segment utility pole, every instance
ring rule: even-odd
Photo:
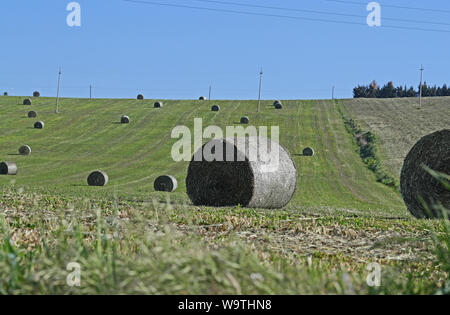
[[[62,71],[61,73],[61,68],[59,68],[58,79],[57,95],[56,104],[56,109],[55,113],[58,113],[59,106],[59,102],[60,90],[61,77]]]
[[[423,74],[424,68],[422,64],[421,66],[421,70],[420,68],[421,73],[420,78],[420,84],[419,101],[419,107],[421,110],[422,106],[422,95],[423,87],[422,89],[423,85]]]
[[[92,85],[90,85],[90,99],[92,99]]]
[[[262,83],[263,73],[263,69],[261,69],[260,74],[260,79],[259,90],[258,105],[257,112],[260,112],[261,106],[260,107],[261,103],[261,99]]]
[[[332,100],[334,100],[334,98],[335,86],[333,86],[332,89]]]
[[[210,86],[209,89],[209,95],[208,100],[211,100],[211,98],[212,86]]]

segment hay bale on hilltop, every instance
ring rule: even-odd
[[[426,136],[422,138],[415,144],[406,157],[402,168],[400,181],[401,191],[405,204],[412,215],[418,218],[435,218],[442,217],[442,214],[436,209],[435,205],[441,205],[446,209],[450,209],[450,190],[446,189],[442,183],[431,175],[425,168],[426,167],[434,171],[450,176],[450,130],[446,129]],[[428,206],[429,212],[426,209]]]
[[[177,189],[178,185],[176,178],[172,176],[168,175],[162,175],[164,176],[160,176],[155,180],[154,185],[154,187],[155,191],[172,192],[173,192]]]
[[[313,150],[311,147],[306,147],[303,151],[303,156],[314,156],[315,154],[314,148]]]
[[[87,181],[89,186],[99,186],[99,187],[107,185],[109,179],[108,175],[104,172],[100,171],[93,171],[88,177]]]
[[[208,99],[204,96],[203,96],[199,97],[200,102],[201,101],[204,101]]]
[[[249,118],[247,116],[243,116],[242,118],[241,116],[240,123],[243,124],[249,124]]]
[[[154,104],[154,108],[162,108],[163,107],[163,103],[158,101],[159,102],[155,102]]]
[[[37,97],[35,98],[40,97],[40,92],[36,91],[34,92],[33,93],[33,97]]]
[[[26,156],[31,154],[31,147],[27,145],[26,145],[19,147],[19,153],[20,155],[24,155]]]
[[[124,116],[121,117],[121,124],[128,124],[130,123],[130,119],[129,116],[124,115]]]
[[[289,203],[296,189],[297,181],[297,171],[294,163],[288,152],[277,143],[262,137],[247,137],[243,138],[237,138],[215,139],[209,142],[196,152],[189,166],[186,181],[187,193],[194,205],[220,207],[241,205],[246,207],[274,209],[283,207]],[[241,147],[239,143],[243,144],[245,148]]]
[[[43,129],[45,125],[44,122],[40,121],[36,122],[35,121],[34,128],[37,129]]]
[[[0,175],[17,175],[17,171],[18,171],[17,165],[13,162],[1,162],[0,165]]]
[[[28,106],[32,105],[32,101],[29,99],[24,99],[23,104],[24,105],[28,105]]]
[[[144,98],[145,97],[141,94],[138,94],[137,97],[138,100],[143,100]]]
[[[36,118],[37,116],[37,112],[35,111],[29,111],[28,114],[28,118]]]
[[[217,112],[220,111],[220,106],[218,105],[213,105],[211,109],[213,112]]]

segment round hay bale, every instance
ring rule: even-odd
[[[88,177],[87,181],[89,186],[104,186],[108,184],[109,178],[107,174],[101,171],[93,171]]]
[[[306,147],[303,151],[303,156],[314,156],[315,154],[315,153],[314,149],[310,148],[311,147]]]
[[[37,129],[43,129],[45,125],[44,122],[40,121],[36,122],[35,121],[34,128]]]
[[[160,176],[155,180],[154,185],[155,192],[156,191],[171,192],[173,192],[177,189],[178,185],[177,180],[173,176],[167,175],[162,175],[164,176]]]
[[[189,166],[186,181],[187,193],[194,205],[220,207],[241,205],[245,207],[274,209],[283,207],[288,204],[294,194],[297,184],[297,171],[294,163],[288,152],[277,143],[262,137],[247,137],[243,138],[237,138],[215,139],[209,142],[196,152]],[[217,147],[224,150],[213,158],[204,155],[214,154]],[[239,141],[245,142],[245,150],[239,150]],[[273,154],[277,151],[279,155]]]
[[[248,124],[249,122],[249,118],[247,116],[243,116],[242,118],[241,116],[240,123],[243,124]]]
[[[124,115],[124,116],[121,117],[121,124],[128,124],[130,123],[130,119],[129,116]]]
[[[208,99],[204,96],[203,96],[199,97],[200,102],[201,101],[204,101]]]
[[[19,147],[19,154],[22,155],[30,155],[31,153],[31,147],[27,145],[26,145]]]
[[[37,116],[37,112],[35,111],[29,111],[28,114],[28,118],[36,118]]]
[[[17,175],[17,171],[18,171],[17,165],[13,162],[1,162],[0,165],[0,175]]]
[[[138,100],[143,100],[144,98],[145,97],[141,94],[140,93],[137,97]]]
[[[273,102],[275,103],[273,105],[275,108],[277,104],[282,104],[281,101],[277,100]]]
[[[24,105],[30,105],[28,106],[32,105],[32,101],[29,99],[24,99],[23,104]]]
[[[159,102],[155,102],[154,104],[154,108],[162,108],[163,107],[163,103],[158,101]]]
[[[34,92],[33,93],[33,97],[40,97],[40,92],[36,91]]]
[[[220,111],[220,106],[218,105],[213,105],[211,109],[212,111],[216,112]]]
[[[444,187],[444,185],[427,171],[424,166],[434,171],[450,176],[450,129],[445,129],[426,136],[422,138],[415,144],[406,157],[402,168],[400,181],[401,191],[405,204],[412,215],[418,218],[439,218],[444,215],[434,207],[440,203],[446,210],[450,209],[450,191]]]
[[[283,105],[281,103],[277,103],[276,105],[275,103],[275,109],[282,109]]]
[[[6,92],[5,91],[3,95],[5,96],[8,96],[8,93]]]

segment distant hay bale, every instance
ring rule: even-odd
[[[121,124],[128,124],[130,123],[130,119],[129,116],[124,115],[124,116],[121,117]]]
[[[220,111],[220,106],[218,105],[213,105],[211,109],[212,111],[216,112]]]
[[[200,102],[201,101],[204,101],[208,99],[204,96],[203,96],[199,97]]]
[[[29,111],[28,114],[28,118],[36,118],[37,116],[37,112],[35,111]]]
[[[28,106],[32,105],[32,101],[29,99],[24,99],[23,104],[24,105],[28,105]]]
[[[240,123],[243,124],[249,124],[249,118],[247,116],[243,116],[242,118],[241,116]]]
[[[154,108],[162,108],[163,107],[163,103],[158,101],[159,102],[155,102],[154,104]]]
[[[304,148],[303,152],[303,156],[314,156],[315,154],[315,153],[314,149],[310,148],[311,147],[308,147]]]
[[[26,145],[19,147],[19,154],[22,155],[30,155],[31,153],[31,147],[27,145]]]
[[[275,104],[275,109],[282,109],[283,107],[284,106],[280,103],[276,103],[278,104]]]
[[[275,103],[273,105],[275,108],[277,104],[282,104],[281,101],[277,100],[273,102]]]
[[[13,162],[1,162],[0,165],[0,175],[17,175],[17,171],[18,171],[17,165]]]
[[[40,97],[40,92],[36,91],[34,92],[33,93],[33,97]]]
[[[93,171],[88,177],[87,181],[89,186],[104,186],[108,184],[109,179],[108,175],[104,172],[100,171]]]
[[[8,93],[6,92],[5,91],[3,95],[5,96],[8,96]]]
[[[186,181],[187,193],[194,205],[220,207],[241,205],[245,207],[256,208],[279,209],[288,204],[295,192],[297,183],[297,171],[295,165],[288,152],[277,143],[262,137],[247,137],[243,138],[237,138],[215,139],[209,142],[196,152],[189,166]],[[208,156],[222,147],[222,152],[217,156]],[[245,142],[245,150],[238,145],[239,141]],[[232,157],[231,161],[226,157]]]
[[[36,122],[35,121],[34,128],[37,129],[43,129],[45,125],[44,122],[40,121]]]
[[[177,180],[173,176],[167,175],[162,175],[164,176],[160,176],[155,180],[154,185],[155,192],[156,191],[171,192],[173,192],[177,189],[178,185]]]
[[[143,100],[144,98],[145,97],[141,94],[140,93],[137,97],[138,100]]]
[[[426,167],[434,171],[450,176],[450,130],[446,129],[428,135],[422,138],[415,144],[406,157],[402,168],[400,181],[401,191],[405,204],[412,215],[418,218],[440,218],[443,214],[434,207],[440,204],[446,209],[450,210],[450,191],[445,188],[443,184],[429,173],[424,167]],[[425,209],[428,208],[429,212]]]

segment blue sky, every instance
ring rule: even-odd
[[[382,9],[382,27],[374,28],[365,25],[366,7],[362,5],[316,0],[222,0],[257,5],[262,5],[359,15],[362,17],[349,17],[221,5],[190,0],[152,0],[157,2],[242,11],[352,22],[357,24],[331,23],[263,16],[257,16],[133,3],[117,0],[77,0],[81,7],[81,27],[69,27],[66,23],[68,0],[3,0],[0,12],[0,27],[2,35],[0,81],[0,92],[6,91],[12,95],[29,95],[36,89],[44,96],[56,96],[58,66],[62,66],[62,97],[89,97],[89,84],[94,85],[94,97],[109,98],[134,98],[140,91],[148,98],[190,99],[207,94],[209,86],[213,85],[213,99],[256,99],[258,94],[258,79],[260,67],[264,67],[263,99],[318,99],[331,97],[331,87],[336,86],[336,97],[351,97],[354,86],[376,80],[381,84],[391,80],[397,85],[418,85],[420,63],[425,65],[424,79],[430,84],[450,83],[450,25],[437,25],[385,20],[385,17],[450,24],[450,2],[443,0],[426,1],[410,0],[380,1]],[[447,30],[447,33],[388,29],[389,25]],[[441,10],[442,12],[401,9],[382,6],[386,4]],[[353,0],[364,4],[370,1]]]

